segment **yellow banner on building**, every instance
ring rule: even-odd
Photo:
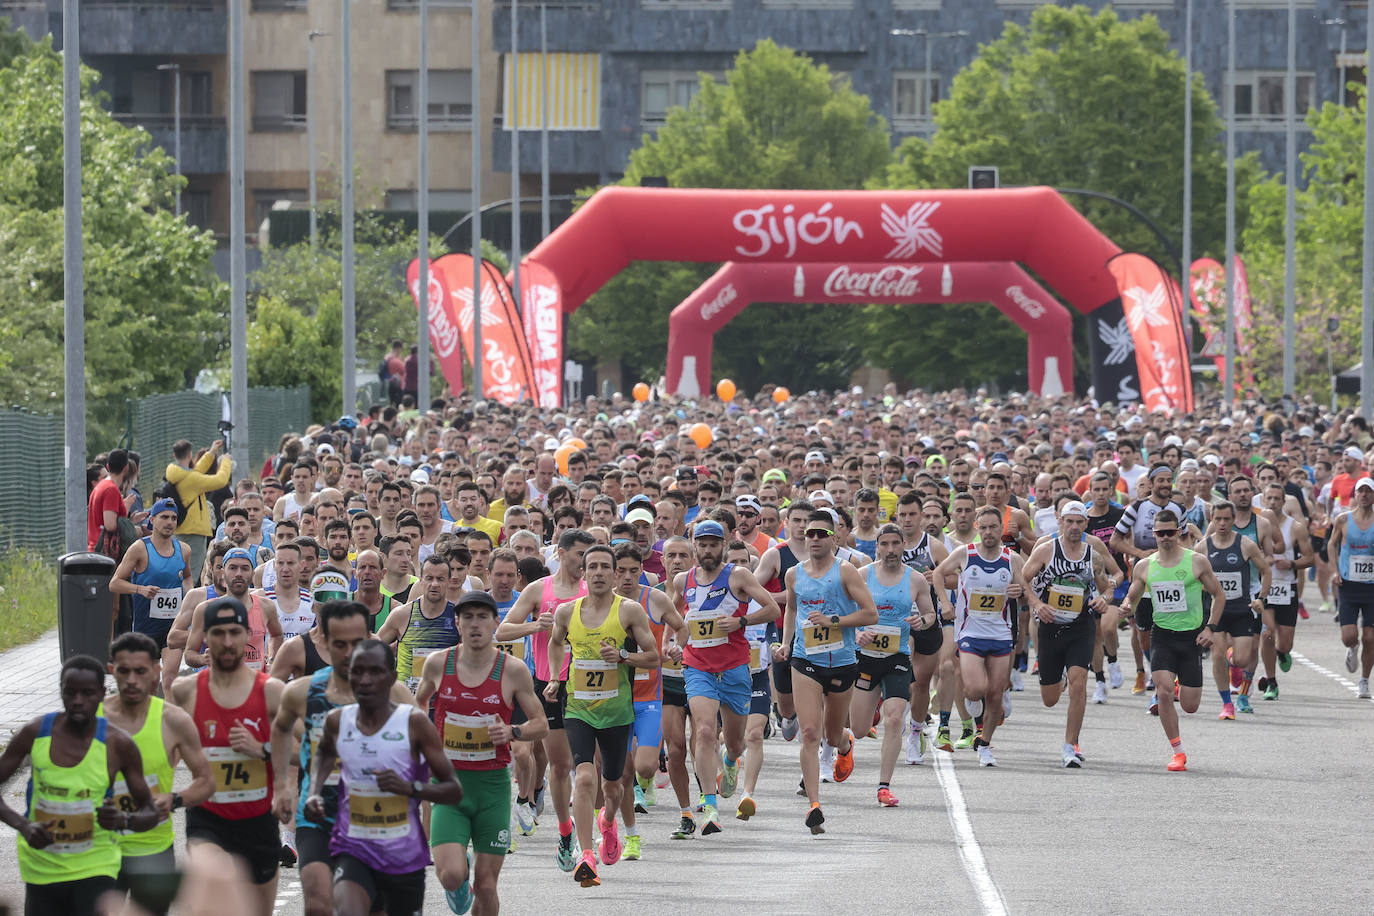
[[[536,52],[505,56],[503,98],[505,99],[503,129],[512,130],[512,114],[518,119],[518,128],[522,130],[539,130],[544,124],[544,84],[546,75],[549,88],[547,100],[547,127],[552,130],[599,130],[600,84],[600,55],[596,53],[550,53],[544,56]],[[512,62],[516,65],[517,91],[512,91]]]

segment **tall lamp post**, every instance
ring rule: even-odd
[[[181,123],[181,90],[180,67],[179,63],[172,62],[156,66],[158,71],[171,72],[173,80],[173,102],[175,175],[180,178],[182,174]],[[180,183],[178,183],[175,199],[175,214],[180,216],[182,211],[182,193]]]
[[[328,33],[318,30],[311,30],[307,36],[307,110],[306,115],[309,185],[309,217],[310,243],[312,251],[318,248],[317,207],[317,173],[315,149],[315,74],[314,70],[315,56],[314,42],[316,38],[325,37]]]

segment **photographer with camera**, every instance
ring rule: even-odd
[[[196,586],[200,585],[200,576],[209,541],[213,532],[212,520],[206,494],[224,488],[230,481],[233,467],[232,460],[228,455],[220,455],[225,443],[223,438],[215,440],[193,465],[193,445],[187,440],[180,440],[173,444],[173,462],[166,467],[165,478],[175,488],[178,501],[184,512],[175,532],[176,537],[186,543],[191,549],[191,570]]]

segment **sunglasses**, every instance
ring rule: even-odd
[[[1161,530],[1155,530],[1154,534],[1156,538],[1173,537],[1178,534],[1178,529],[1163,529]]]
[[[749,511],[737,511],[738,517],[745,518],[751,518],[758,517],[760,513]]]
[[[823,529],[814,529],[810,530],[807,530],[804,535],[806,539],[819,539],[831,537],[833,532]]]

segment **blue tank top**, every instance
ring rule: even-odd
[[[855,537],[855,548],[858,552],[862,553],[871,559],[876,559],[876,538],[872,540],[862,539]]]
[[[1353,511],[1347,515],[1345,535],[1342,540],[1339,561],[1339,571],[1344,582],[1374,589],[1374,572],[1366,573],[1373,561],[1367,558],[1374,557],[1374,522],[1367,528],[1361,528],[1356,525]],[[1352,557],[1355,558],[1355,567],[1352,572]]]
[[[296,829],[306,827],[327,830],[333,825],[337,810],[337,772],[330,777],[319,793],[310,791],[310,774],[313,755],[318,745],[328,713],[339,705],[332,702],[327,698],[327,686],[332,673],[332,667],[326,666],[311,674],[307,695],[305,721],[305,732],[300,747],[299,797],[296,815]],[[307,820],[304,811],[305,803],[311,794],[319,794],[324,800],[326,826]]]
[[[910,581],[913,569],[904,566],[902,575],[898,582],[891,586],[881,585],[876,574],[878,563],[867,566],[866,581],[879,613],[879,620],[876,633],[887,634],[895,627],[900,632],[898,650],[903,656],[909,653],[910,626],[906,619],[911,615],[913,606]],[[863,654],[875,657],[883,657],[893,654],[881,642],[875,649],[861,650]]]
[[[801,562],[795,566],[794,589],[796,596],[797,615],[792,654],[794,658],[803,658],[820,667],[841,667],[856,663],[856,636],[854,627],[813,626],[806,621],[812,611],[819,611],[823,616],[848,615],[856,608],[844,589],[841,576],[841,561],[833,560],[830,568],[819,580],[810,576]]]
[[[518,640],[511,644],[512,649],[519,643],[523,643],[524,663],[533,676],[535,666],[531,640],[531,636],[526,636],[522,640]],[[519,598],[521,593],[512,589],[512,596],[508,601],[497,601],[499,620],[504,621],[510,610]],[[508,644],[498,643],[504,652]],[[514,654],[513,650],[510,654]]]
[[[147,567],[144,571],[133,574],[130,580],[136,585],[155,585],[159,590],[159,595],[152,599],[136,594],[132,596],[133,622],[134,631],[153,636],[165,636],[170,630],[179,610],[183,595],[182,584],[182,574],[186,567],[182,555],[180,542],[173,538],[173,553],[169,556],[164,556],[155,549],[151,537],[143,537],[142,541],[147,554]]]

